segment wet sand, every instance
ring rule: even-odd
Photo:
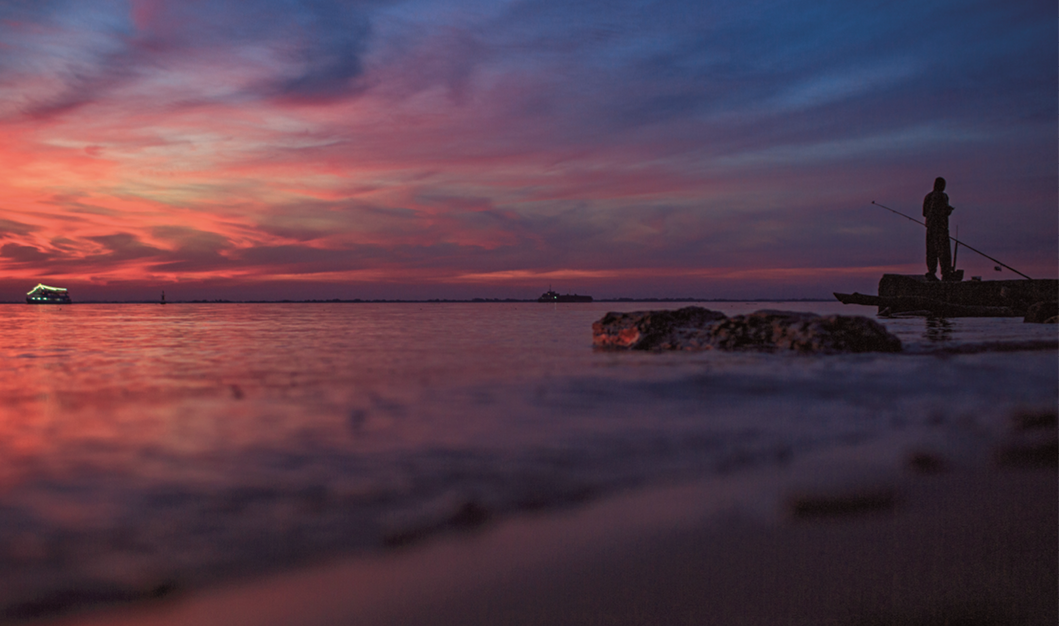
[[[1043,448],[996,448],[987,460],[962,467],[929,455],[907,455],[899,472],[842,476],[843,464],[833,464],[829,480],[810,482],[764,474],[672,486],[619,495],[574,510],[526,515],[366,557],[348,559],[217,589],[179,592],[166,599],[79,615],[48,623],[71,625],[249,625],[427,624],[442,625],[680,624],[1049,625],[1059,624],[1059,484],[1051,442]]]

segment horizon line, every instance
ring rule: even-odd
[[[549,304],[535,299],[495,298],[477,298],[463,299],[444,299],[440,298],[426,299],[303,299],[299,300],[291,299],[262,300],[254,299],[245,300],[213,299],[168,300],[164,304],[320,304],[339,303],[360,304],[383,303],[417,303],[421,304],[444,303],[532,303]],[[557,302],[551,304],[588,304],[600,302],[620,303],[625,302],[827,302],[835,298],[806,297],[800,298],[707,298],[685,297],[661,298],[640,298],[618,297],[616,298],[594,298],[591,302],[571,303],[561,303]],[[79,304],[163,304],[157,300],[84,300],[64,304],[68,305]],[[0,301],[0,304],[30,304],[23,301]],[[36,306],[61,306],[63,305],[39,304]]]

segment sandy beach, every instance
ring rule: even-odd
[[[828,459],[825,472],[808,462],[778,476],[772,472],[629,492],[570,510],[526,515],[452,533],[366,557],[338,560],[291,573],[235,583],[220,589],[178,591],[160,600],[76,615],[47,623],[59,626],[226,624],[248,626],[374,624],[844,624],[931,625],[952,624],[1051,625],[1057,622],[1059,523],[1054,441],[1046,437],[999,444],[971,460],[957,461],[916,453],[869,464]]]

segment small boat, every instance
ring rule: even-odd
[[[572,294],[560,294],[554,291],[550,290],[540,296],[537,301],[544,303],[548,302],[563,303],[585,303],[594,301],[592,296]]]
[[[834,293],[835,298],[844,304],[876,306],[880,314],[911,314],[912,312],[941,317],[1024,317],[1031,306],[1040,302],[1054,302],[1059,294],[1059,281],[1052,279],[1035,279],[983,281],[976,276],[969,281],[931,281],[921,275],[905,275],[885,274],[880,281],[877,296],[855,293]]]
[[[34,289],[27,293],[26,300],[27,304],[72,304],[66,288],[53,287],[41,284],[38,284]]]
[[[160,304],[164,305],[168,303],[166,301],[165,299],[165,295],[164,291],[162,291],[161,296]]]
[[[880,316],[981,317],[1024,317],[1026,321],[1033,321],[1039,314],[1050,320],[1047,313],[1059,305],[1059,279],[1035,279],[949,235],[948,240],[955,242],[950,263],[941,260],[942,279],[938,280],[934,273],[936,268],[929,265],[929,272],[922,275],[884,274],[879,283],[877,296],[854,293],[834,293],[835,298],[844,304],[876,306]],[[960,245],[996,264],[993,269],[1000,272],[1003,267],[1023,278],[1019,280],[993,280],[983,281],[981,276],[972,276],[970,281],[964,281],[964,270],[956,269],[956,259]],[[872,204],[924,226],[931,234],[931,227],[918,219],[872,201]],[[934,191],[939,192],[944,188],[944,179],[936,178]],[[928,245],[928,258],[934,256]]]

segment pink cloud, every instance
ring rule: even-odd
[[[898,100],[910,121],[857,95],[836,68],[795,68],[760,79],[736,60],[796,63],[752,47],[728,66],[711,65],[708,40],[686,23],[582,24],[595,18],[528,3],[516,19],[501,6],[474,16],[441,6],[429,21],[395,6],[385,11],[323,2],[309,3],[295,16],[287,4],[264,1],[259,17],[249,19],[239,1],[172,3],[135,0],[124,15],[43,20],[34,28],[18,25],[15,43],[26,67],[0,67],[0,84],[18,96],[18,105],[0,104],[0,198],[0,271],[28,281],[43,272],[74,281],[89,273],[96,286],[171,283],[208,285],[229,281],[357,285],[372,281],[409,290],[522,289],[553,280],[616,290],[679,290],[682,284],[743,290],[738,282],[780,288],[798,284],[815,296],[828,279],[869,290],[882,267],[920,272],[922,233],[871,211],[870,200],[901,204],[912,212],[936,174],[949,178],[962,234],[1021,269],[1039,275],[1056,275],[1054,116],[1013,129],[967,111],[941,121],[919,111],[920,99]],[[853,84],[881,98],[895,98],[896,83],[914,80],[918,65],[869,60],[887,80]],[[969,274],[990,269],[967,257]]]

